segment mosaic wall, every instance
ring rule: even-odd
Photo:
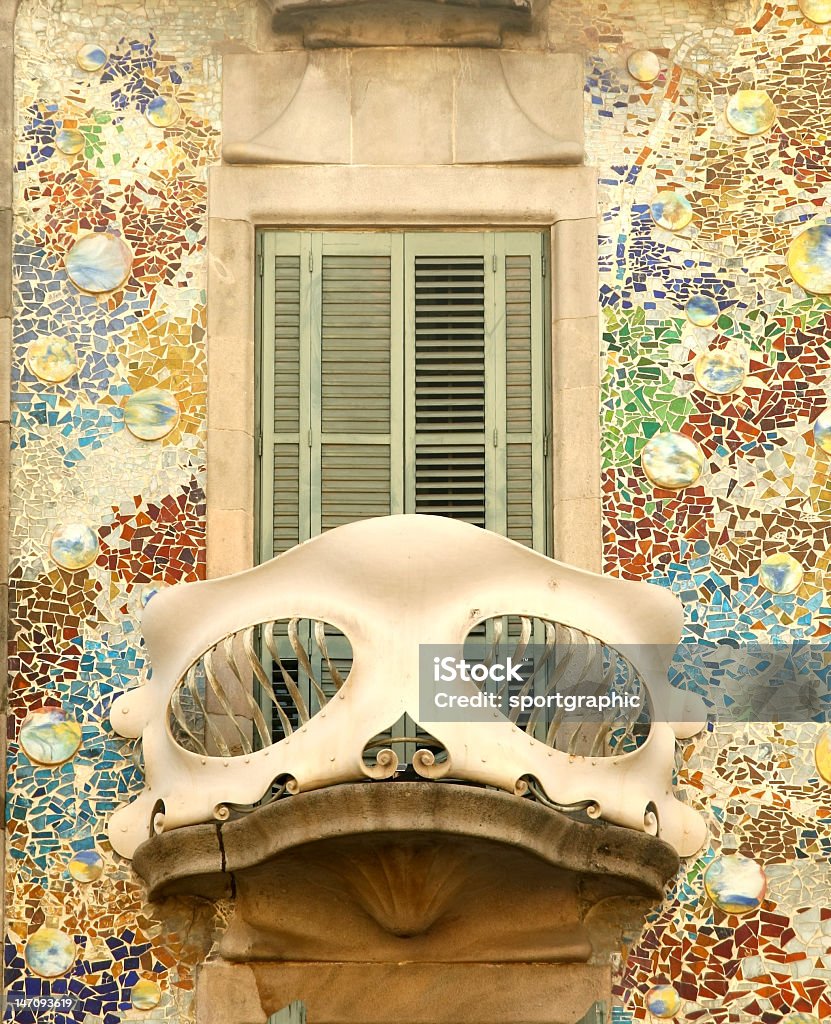
[[[831,412],[831,74],[831,4],[808,0],[712,10],[703,4],[634,4],[569,10],[572,38],[589,44],[586,90],[590,161],[599,167],[601,198],[600,274],[603,323],[603,478],[605,571],[670,587],[686,604],[687,665],[699,663],[720,639],[789,644],[829,667],[822,648],[831,629],[828,589],[831,565]],[[816,724],[734,724],[739,714],[685,746],[679,780],[710,812],[712,845],[685,868],[664,904],[620,952],[613,1021],[657,1020],[814,1024],[831,1016],[831,792],[827,746]]]
[[[229,3],[156,3],[110,7],[24,2],[18,21],[14,376],[13,643],[9,748],[7,970],[11,1018],[29,1024],[44,1011],[21,1003],[47,994],[68,999],[51,1014],[56,1024],[192,1018],[193,967],[208,951],[223,914],[172,906],[156,917],[104,838],[105,816],[140,785],[140,765],[106,723],[111,696],[136,683],[146,669],[137,616],[156,588],[202,576],[204,569],[204,272],[206,167],[217,160],[219,40],[251,38],[250,15]],[[831,160],[831,8],[825,0],[746,6],[646,2],[586,7],[571,0],[558,5],[555,42],[588,47],[586,102],[589,151],[601,179],[601,303],[604,321],[604,469],[606,570],[670,587],[684,600],[691,646],[729,637],[815,645],[831,631],[825,576],[831,569],[831,416],[827,413],[831,364]],[[665,903],[620,951],[613,1019],[812,1024],[831,1013],[831,750],[814,724],[716,726],[683,749],[679,781],[710,809],[713,844],[681,874]]]
[[[194,965],[206,956],[220,914],[173,905],[161,915],[142,906],[142,891],[106,842],[107,815],[142,784],[134,750],[113,736],[107,718],[112,695],[137,683],[147,666],[137,623],[141,608],[159,587],[204,576],[205,260],[206,170],[218,159],[220,43],[251,36],[250,13],[218,0],[207,19],[200,2],[131,4],[24,3],[17,22],[17,135],[15,188],[12,580],[15,636],[11,653],[6,947],[7,1017],[24,1023],[191,1019]],[[53,1009],[37,1004],[46,995],[59,1000]]]

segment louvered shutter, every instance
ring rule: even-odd
[[[549,418],[547,407],[550,379],[546,364],[542,248],[539,235],[504,233],[494,237],[498,279],[497,345],[500,365],[504,368],[504,384],[499,381],[505,420],[499,425],[504,441],[505,534],[512,539],[541,551],[547,551],[546,533],[548,497],[545,478],[545,461],[548,445],[547,425]]]
[[[486,389],[491,281],[485,270],[484,238],[480,233],[462,237],[429,235],[409,235],[405,242],[408,285],[405,303],[407,314],[407,393],[411,398],[406,413],[409,473],[407,496],[408,509],[418,513],[449,516],[484,527],[487,520],[487,482],[489,475],[486,443],[489,415]]]
[[[313,241],[314,290],[320,294],[319,350],[313,338],[312,363],[312,534],[355,520],[402,511],[399,482],[402,472],[401,429],[403,386],[401,375],[401,301],[399,284],[402,236],[376,233],[338,235],[333,233],[316,236]]]
[[[258,533],[260,559],[264,560],[288,549],[307,536],[308,524],[302,492],[308,493],[308,460],[303,443],[304,426],[308,415],[308,354],[303,335],[308,314],[308,282],[303,281],[299,234],[268,233],[260,238],[258,261],[260,269],[258,400],[260,449],[259,502],[261,517]]]
[[[263,273],[260,290],[261,502],[260,558],[264,559],[322,531],[356,519],[405,511],[451,516],[505,534],[529,546],[545,551],[546,504],[544,461],[547,375],[544,339],[544,300],[541,237],[526,233],[403,233],[267,232],[260,239]]]
[[[407,389],[406,434],[408,478],[405,483],[407,511],[447,515],[502,533],[539,550],[546,550],[545,526],[546,494],[544,468],[546,381],[544,334],[542,247],[540,235],[525,233],[470,233],[458,234],[408,234],[405,238],[406,289],[405,300]]]

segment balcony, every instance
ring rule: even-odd
[[[532,0],[265,0],[265,8],[271,13],[272,29],[280,37],[298,33],[305,47],[360,46],[371,45],[500,46],[504,30],[526,31],[531,25]]]
[[[155,900],[174,895],[234,898],[234,915],[220,945],[221,971],[245,964],[270,1012],[298,997],[309,1001],[309,1020],[349,1019],[328,1007],[331,985],[318,990],[320,965],[339,965],[339,1004],[360,1006],[357,990],[347,999],[349,964],[376,973],[401,1014],[411,1014],[406,994],[430,966],[457,972],[467,1013],[480,997],[470,964],[500,966],[527,995],[538,987],[539,1020],[550,1021],[553,984],[562,1021],[575,1021],[608,987],[608,956],[622,927],[659,899],[681,856],[695,854],[707,836],[703,818],[672,792],[675,739],[696,733],[704,716],[695,696],[669,687],[666,668],[680,632],[680,605],[661,588],[597,576],[561,564],[494,534],[443,517],[395,516],[342,526],[245,573],[161,592],[148,606],[143,624],[154,671],[146,684],[115,701],[111,721],[120,735],[142,739],[147,784],[140,795],[110,820],[112,846],[133,862]],[[444,714],[424,676],[434,649],[512,651],[513,663],[529,666],[513,688],[468,680],[460,692],[483,711]],[[557,693],[609,694],[637,694],[638,712],[572,717],[552,700]],[[491,1002],[471,1020],[514,1020]],[[457,1005],[442,1009],[449,1021],[466,1019]],[[390,1020],[366,1005],[360,1020]]]

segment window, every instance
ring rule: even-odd
[[[546,488],[549,435],[545,236],[535,232],[265,232],[258,234],[258,538],[258,560],[265,560],[320,532],[354,519],[405,512],[447,515],[493,530],[542,551],[549,549]]]

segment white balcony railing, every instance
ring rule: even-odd
[[[153,668],[149,682],[115,701],[110,718],[118,734],[142,738],[146,778],[144,792],[112,816],[109,833],[115,849],[127,857],[151,834],[244,813],[270,800],[349,782],[392,779],[406,770],[410,778],[492,786],[564,810],[660,836],[684,856],[698,851],[707,831],[700,814],[672,794],[675,740],[698,732],[705,714],[697,696],[668,686],[667,667],[681,630],[681,604],[663,588],[599,576],[565,566],[493,533],[439,517],[395,516],[349,524],[306,543],[259,567],[222,579],[174,587],[157,595],[145,611],[144,628]],[[425,702],[423,644],[486,644],[490,657],[506,641],[517,665],[535,643],[533,666],[509,692],[517,699],[511,708],[506,686],[490,688],[505,708],[447,722]],[[574,718],[552,699],[558,693],[607,694],[613,691],[640,697],[640,712]],[[485,684],[469,683],[467,695],[488,692]]]

